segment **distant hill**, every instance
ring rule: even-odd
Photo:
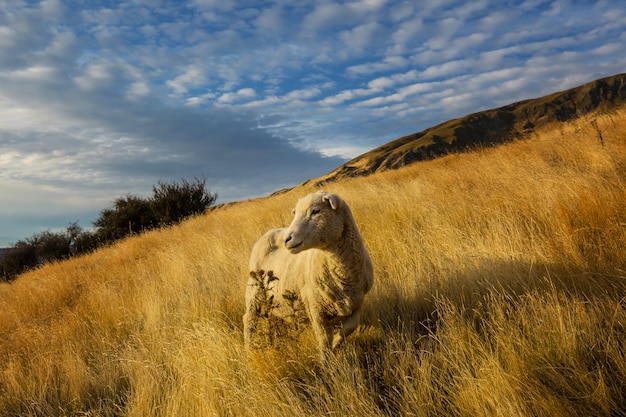
[[[539,98],[526,100],[498,108],[471,114],[461,118],[451,120],[414,134],[404,136],[372,150],[347,162],[325,176],[307,181],[320,184],[348,177],[363,176],[389,169],[396,169],[418,161],[430,159],[454,152],[461,152],[481,146],[492,146],[524,137],[536,129],[553,122],[565,122],[595,111],[606,112],[626,103],[626,74],[620,74],[591,82],[578,87]]]

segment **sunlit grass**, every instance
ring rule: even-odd
[[[375,284],[366,301],[362,324],[326,367],[319,363],[312,335],[306,331],[279,344],[246,353],[243,348],[241,321],[249,252],[256,239],[269,228],[288,225],[295,200],[313,188],[299,188],[285,194],[219,208],[175,227],[138,236],[82,258],[39,268],[0,288],[0,415],[201,416],[308,416],[312,415],[527,416],[620,415],[626,407],[626,349],[626,271],[626,110],[544,130],[525,141],[413,165],[404,169],[326,185],[326,190],[339,193],[351,206],[375,265]]]

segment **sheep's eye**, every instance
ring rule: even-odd
[[[310,215],[312,216],[317,214],[320,213],[320,209],[314,208],[315,209],[311,209]]]

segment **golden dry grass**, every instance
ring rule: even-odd
[[[311,189],[299,188],[284,194],[221,208],[174,227],[137,236],[88,256],[43,267],[0,287],[0,415],[17,416],[89,415],[94,416],[304,416],[316,415],[525,416],[625,415],[626,406],[626,195],[626,110],[544,130],[524,141],[468,154],[450,156],[398,170],[326,186],[344,197],[352,207],[375,264],[376,282],[366,301],[362,325],[326,368],[319,363],[311,334],[245,355],[242,344],[241,321],[249,252],[255,240],[268,228],[288,225],[294,201]]]

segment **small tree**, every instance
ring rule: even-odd
[[[71,250],[73,255],[78,255],[88,253],[94,251],[100,245],[100,241],[96,233],[86,231],[82,231],[73,237]]]
[[[98,230],[97,233],[99,239],[104,243],[109,243],[127,236],[134,233],[139,233],[152,228],[158,224],[157,218],[153,212],[151,202],[145,199],[130,195],[115,199],[113,208],[109,208],[102,211],[100,216],[94,223]]]
[[[95,232],[85,230],[79,226],[77,221],[71,222],[66,230],[66,234],[70,242],[70,255],[78,255],[90,252],[96,249],[99,245],[99,241]]]
[[[71,255],[71,249],[70,251],[71,241],[70,236],[66,233],[53,233],[49,231],[47,231],[34,235],[30,240],[36,249],[37,256],[41,262],[50,262],[67,258]]]
[[[206,179],[194,178],[194,182],[190,182],[183,178],[181,183],[166,183],[159,181],[157,185],[153,187],[153,191],[152,204],[153,210],[161,225],[168,225],[177,223],[188,217],[202,213],[210,206],[214,204],[217,198],[217,194],[206,190]]]
[[[26,270],[34,267],[39,264],[39,258],[37,254],[36,246],[30,241],[21,240],[16,243],[4,253],[0,262],[0,276],[4,281],[9,281]]]

